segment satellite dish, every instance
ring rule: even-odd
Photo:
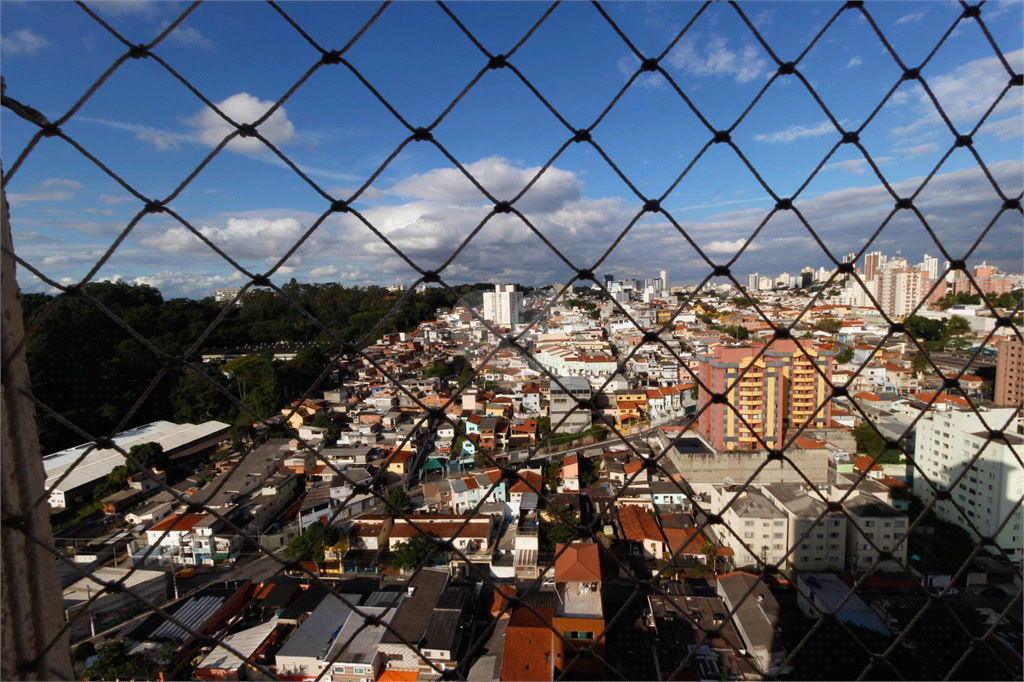
[[[723,480],[723,485],[727,487],[730,487],[734,485],[734,481],[732,477],[727,476]]]

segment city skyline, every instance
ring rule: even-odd
[[[149,196],[164,197],[231,128],[158,66],[134,61],[124,64],[66,126],[66,131]],[[67,284],[80,279],[141,206],[62,140],[44,140],[9,185],[15,247],[49,277]],[[258,273],[269,269],[326,208],[325,201],[256,141],[235,139],[171,205],[238,262]],[[264,112],[316,59],[316,53],[270,9],[216,4],[196,11],[155,50],[229,115],[249,121]],[[348,198],[408,133],[349,72],[320,69],[260,129],[331,196]],[[435,136],[496,198],[511,198],[534,177],[570,134],[511,73],[500,69],[486,73],[435,130]],[[348,56],[412,126],[433,120],[486,60],[437,6],[402,5],[387,9]],[[485,198],[436,148],[410,142],[353,205],[425,270],[439,267],[491,208]],[[511,61],[574,126],[589,125],[634,72],[629,49],[591,7],[571,4],[557,8]],[[577,267],[590,267],[644,205],[589,145],[569,145],[516,205]],[[87,86],[114,58],[119,45],[76,6],[54,5],[52,12],[14,4],[6,10],[3,42],[7,94],[56,119],[73,101],[42,86],[59,66],[62,79]],[[592,135],[644,196],[660,196],[711,136],[661,75],[641,73]],[[776,71],[771,59],[730,7],[715,5],[703,12],[663,61],[666,70],[715,127],[727,127]],[[662,204],[714,263],[726,262],[747,240],[775,204],[735,153],[713,144]],[[778,196],[791,195],[842,136],[798,81],[779,76],[733,133],[733,139]],[[861,16],[844,13],[798,66],[845,130],[856,128],[899,78],[899,69]],[[204,291],[241,284],[244,278],[166,214],[143,218],[95,278],[151,283],[173,295],[202,296]],[[859,250],[892,209],[893,200],[858,149],[841,145],[795,202],[835,256]],[[880,171],[900,197],[912,194],[955,141],[917,82],[902,83],[860,136]],[[363,285],[415,281],[416,273],[352,216],[335,214],[277,271],[273,281],[333,281]],[[441,274],[451,283],[493,280],[535,284],[568,279],[570,270],[515,216],[497,214]],[[957,130],[970,130],[1004,87],[1000,62],[976,25],[960,25],[922,72]],[[915,201],[953,257],[962,255],[1003,204],[968,149],[955,149]],[[697,283],[710,267],[663,216],[646,214],[598,268],[636,277],[640,270],[667,270],[675,283]],[[1014,141],[1021,136],[1020,89],[1012,87],[974,137],[974,146],[1006,196],[1019,194],[1024,172]],[[774,215],[732,269],[738,273],[759,271],[767,259],[781,270],[831,263],[790,211]],[[908,65],[919,61],[961,10],[952,4],[879,5],[876,17],[890,44]],[[783,60],[794,58],[840,3],[763,3],[749,18]],[[645,4],[643,8],[611,3],[609,13],[643,53],[659,53],[700,6]],[[542,14],[539,6],[507,6],[498,14],[472,2],[452,9],[492,51],[508,50]],[[182,8],[172,3],[98,4],[95,11],[138,41],[155,34]],[[973,256],[1011,272],[1024,257],[1020,214],[1009,212],[996,222]],[[901,210],[868,249],[901,250],[912,262],[939,249],[914,215]],[[990,26],[1013,71],[1024,65],[1012,19],[1021,6],[1005,2],[986,9],[986,15],[1008,17]],[[317,7],[320,19],[355,32],[376,6],[350,3]],[[4,110],[6,154],[14,157],[35,128]],[[275,35],[279,54],[271,61],[249,35]],[[569,51],[559,46],[558,35],[569,28],[587,37]],[[49,288],[19,269],[26,291]],[[346,107],[328,116],[323,105],[343,95]],[[315,38],[328,46],[342,40],[327,30]],[[298,3],[291,6],[300,22],[314,11]],[[584,88],[576,75],[585,63],[593,74]],[[240,36],[219,26],[246,26]],[[853,86],[863,97],[843,97]],[[386,51],[380,41],[399,37]]]

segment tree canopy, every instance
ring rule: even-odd
[[[97,282],[84,285],[83,291],[121,318],[157,349],[172,356],[185,355],[223,312],[223,316],[189,360],[202,367],[167,370],[127,423],[128,428],[163,419],[192,422],[214,419],[231,423],[252,421],[218,387],[239,398],[248,407],[264,418],[280,409],[283,402],[301,397],[321,373],[337,350],[331,337],[276,292],[259,288],[248,292],[228,310],[213,299],[165,299],[155,287],[121,282]],[[88,433],[108,435],[164,368],[164,360],[85,297],[63,297],[56,300],[49,294],[26,294],[22,300],[26,328],[37,328],[25,346],[34,396]],[[356,341],[373,330],[399,300],[382,287],[346,287],[336,283],[302,284],[293,281],[282,288],[329,331],[343,341]],[[453,306],[458,296],[486,284],[455,287],[455,295],[438,287],[412,293],[381,326],[376,335],[414,329],[421,321],[433,319],[437,308]],[[202,365],[198,355],[206,349],[282,343],[310,345],[291,361],[278,363],[267,357],[249,356],[232,360],[221,367]],[[43,451],[48,453],[79,444],[82,438],[40,410],[38,420]]]

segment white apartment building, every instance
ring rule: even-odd
[[[901,570],[905,564],[908,542],[904,539],[909,525],[908,516],[872,494],[856,493],[842,501],[843,507],[849,514],[846,532],[846,551],[850,570],[855,572],[866,570],[871,567],[878,558],[880,552],[892,552],[893,559],[879,562],[874,570]],[[833,497],[837,499],[842,496],[833,490]]]
[[[516,291],[514,284],[502,285],[495,285],[495,292],[483,292],[483,317],[499,326],[510,327],[521,324],[523,308],[523,297],[522,292]]]
[[[801,483],[779,483],[760,487],[763,494],[788,516],[788,545],[795,545],[785,562],[788,568],[803,571],[844,570],[846,554],[846,519],[841,512],[828,513],[819,522],[815,522],[826,510],[826,504],[821,497],[828,498],[827,493],[821,495]]]
[[[591,427],[591,412],[578,406],[578,401],[589,400],[592,392],[590,384],[586,379],[578,377],[559,377],[562,387],[552,381],[550,387],[550,418],[552,427],[556,433],[577,433]],[[565,421],[555,428],[564,417]]]
[[[1022,557],[1024,511],[1018,507],[1011,519],[998,531],[1018,500],[1024,495],[1024,472],[1011,447],[1019,453],[1024,451],[1024,438],[1016,434],[1013,424],[1005,430],[1006,441],[993,440],[981,451],[987,437],[987,432],[978,415],[971,411],[931,412],[918,422],[915,450],[916,461],[936,487],[948,490],[967,518],[949,501],[940,500],[934,508],[939,518],[963,527],[976,537],[967,520],[984,536],[993,536],[1010,557]],[[993,408],[982,411],[989,428],[1001,429],[1015,408]],[[934,496],[934,492],[922,476],[915,476],[913,489],[915,495],[927,504]],[[954,486],[954,482],[968,466],[967,474]],[[973,465],[969,463],[980,450],[981,454]]]
[[[873,305],[871,297],[875,299],[883,312],[892,317],[901,318],[908,316],[920,302],[930,283],[925,272],[920,267],[910,267],[905,259],[899,258],[888,260],[882,254],[868,254],[865,259],[864,287],[853,278],[847,279],[847,285],[839,302],[862,307],[868,307]]]
[[[781,510],[757,489],[749,488],[727,509],[720,511],[737,493],[735,486],[723,486],[717,485],[712,488],[711,512],[721,514],[724,524],[735,532],[722,532],[720,536],[723,545],[733,550],[736,568],[755,565],[759,559],[767,563],[777,563],[782,561],[789,547],[788,518],[786,513]]]

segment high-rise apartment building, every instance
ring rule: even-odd
[[[921,302],[923,294],[927,292],[929,281],[919,267],[910,267],[904,258],[888,259],[880,251],[865,256],[865,266],[864,287],[852,278],[848,280],[844,300],[851,305],[864,306],[873,305],[872,298],[876,301],[881,311],[894,318],[902,318],[910,315]]]
[[[939,263],[938,258],[925,254],[922,262],[919,266],[919,268],[929,280],[934,280],[938,279],[939,271]]]
[[[975,537],[994,537],[997,543],[1011,558],[1022,557],[1024,510],[1017,505],[1024,492],[1024,471],[1013,451],[1021,452],[1024,441],[1013,422],[1004,431],[1003,438],[986,443],[989,431],[974,411],[931,412],[918,422],[915,443],[915,459],[917,465],[939,490],[949,490],[951,500],[939,500],[933,508],[940,519],[961,526]],[[1014,412],[1014,408],[994,408],[981,412],[989,429],[1001,429]],[[913,493],[928,505],[936,495],[924,476],[914,475]]]
[[[996,405],[1006,405],[1015,406],[1024,403],[1024,345],[1015,337],[1000,339],[997,345],[997,365],[994,392],[994,401]]]
[[[523,305],[523,299],[522,292],[516,291],[514,284],[496,285],[494,292],[483,292],[483,317],[499,326],[510,327],[521,324]]]
[[[759,280],[760,278],[759,273],[754,273],[749,275],[748,276],[748,282],[747,287],[748,291],[759,291]]]
[[[869,253],[864,256],[864,279],[869,280],[873,278],[874,273],[881,269],[886,264],[886,256],[880,251],[878,251]]]
[[[826,379],[832,380],[834,350],[803,342],[803,351],[793,340],[776,340],[755,360],[761,347],[755,345],[721,346],[706,355],[698,356],[700,379],[713,393],[725,393],[726,403],[710,404],[712,397],[701,387],[698,395],[699,429],[717,449],[750,450],[760,448],[755,432],[770,446],[779,447],[785,442],[787,431],[807,423],[809,428],[822,428],[831,422],[831,410]],[[748,429],[739,419],[737,411],[754,430]],[[818,404],[824,404],[823,408],[815,414]],[[736,380],[745,369],[742,379]]]

